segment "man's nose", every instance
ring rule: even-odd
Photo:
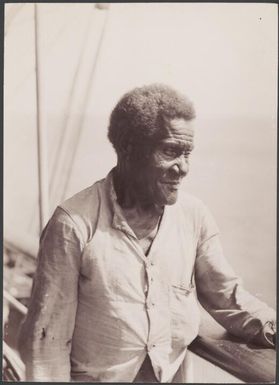
[[[186,159],[182,154],[176,161],[173,166],[172,169],[176,174],[177,175],[184,177],[188,173],[189,167],[188,159]]]

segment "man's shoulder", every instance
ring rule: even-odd
[[[178,208],[182,214],[184,218],[191,221],[195,224],[196,228],[203,230],[201,234],[203,238],[206,238],[208,234],[215,234],[219,233],[219,229],[211,212],[211,211],[201,199],[194,196],[186,192],[182,192],[177,203]]]
[[[197,224],[201,224],[210,217],[211,219],[212,215],[211,212],[206,205],[203,200],[187,192],[183,191],[181,191],[179,195],[179,198],[176,205],[178,211],[185,217],[196,222]]]
[[[86,214],[98,206],[100,198],[100,191],[104,183],[104,179],[101,179],[90,186],[80,191],[64,201],[58,205],[70,214],[78,214],[82,215]]]
[[[82,233],[84,238],[89,239],[95,231],[96,224],[98,219],[98,215],[102,198],[104,194],[105,189],[104,185],[105,183],[105,179],[101,179],[90,186],[73,195],[73,196],[67,199],[60,204],[59,204],[58,208],[63,210],[70,217],[72,221],[79,229]]]
[[[195,212],[198,211],[203,211],[205,207],[205,205],[201,199],[189,193],[184,191],[180,191],[177,203],[177,206],[181,209],[189,211],[190,210]]]

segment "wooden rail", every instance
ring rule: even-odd
[[[217,338],[211,338],[207,336],[203,336],[199,335],[195,341],[189,347],[191,351],[207,360],[245,382],[252,383],[270,383],[275,382],[276,376],[276,353],[274,349],[260,348],[259,347],[247,344],[226,334]]]
[[[5,290],[3,292],[3,296],[4,300],[5,300],[20,313],[25,316],[27,313],[27,308],[20,302],[9,293]]]
[[[19,357],[8,345],[4,340],[3,343],[3,368],[4,376],[3,380],[6,381],[11,381],[13,382],[18,381],[24,381],[25,377],[25,368],[23,363]]]

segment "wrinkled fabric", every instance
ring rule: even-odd
[[[198,199],[181,192],[176,204],[165,207],[159,230],[146,257],[134,233],[127,223],[117,202],[110,172],[107,178],[98,182],[66,201],[57,208],[42,234],[36,275],[34,281],[31,300],[27,317],[23,325],[20,338],[20,352],[27,369],[27,380],[38,381],[133,382],[148,354],[156,377],[159,382],[170,382],[185,361],[187,347],[198,334],[200,319],[197,297],[212,316],[232,333],[248,340],[262,336],[266,324],[275,320],[275,312],[244,290],[239,279],[224,258],[219,239],[219,231],[210,213]],[[269,338],[263,338],[265,345],[272,345]]]

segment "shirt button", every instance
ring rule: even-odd
[[[149,352],[157,346],[154,344],[150,344],[152,345],[147,345],[146,348],[147,352]]]
[[[147,310],[149,310],[156,305],[154,304],[156,303],[151,302],[153,303],[148,302],[148,304],[146,301],[145,305]]]
[[[154,262],[152,261],[147,261],[146,264],[146,269],[149,269],[154,266]]]

